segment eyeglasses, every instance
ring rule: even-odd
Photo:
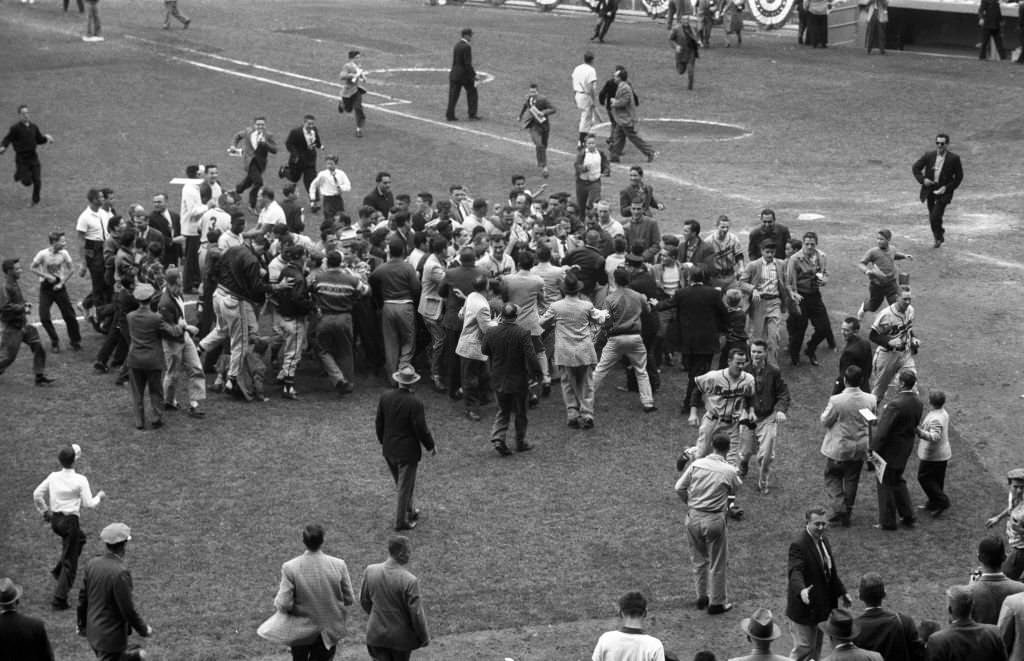
[[[948,144],[947,142],[943,141],[936,141],[936,143],[935,144],[939,146],[944,146]]]

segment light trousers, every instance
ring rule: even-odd
[[[642,405],[646,407],[654,405],[653,394],[647,368],[647,351],[639,334],[609,336],[594,374],[594,392],[599,391],[602,382],[609,371],[616,365],[623,356],[627,358],[635,374]]]
[[[709,597],[709,605],[721,605],[726,603],[727,538],[726,533],[726,516],[724,512],[706,512],[691,510],[688,514],[686,524],[690,545],[695,578],[695,584],[698,597]]]

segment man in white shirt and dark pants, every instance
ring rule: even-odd
[[[93,496],[87,477],[76,473],[74,466],[82,451],[77,445],[62,447],[57,456],[62,469],[51,473],[34,490],[33,497],[36,507],[43,516],[45,522],[49,522],[55,534],[62,538],[62,553],[59,561],[51,572],[57,582],[51,605],[54,610],[67,610],[70,606],[66,598],[76,578],[79,557],[84,547],[86,536],[80,529],[79,516],[81,507],[95,508],[106,494],[102,490]]]

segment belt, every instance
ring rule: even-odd
[[[612,337],[632,335],[640,335],[642,331],[638,330],[625,330],[623,331],[609,332],[607,337]]]
[[[384,300],[383,303],[386,304],[411,304],[414,302],[410,299],[394,299],[392,300]]]
[[[696,509],[692,509],[689,511],[703,514],[714,515],[719,515],[724,514],[725,510],[714,510]]]
[[[776,295],[764,294],[760,296],[761,300],[772,300],[779,299],[779,295]]]
[[[707,417],[714,421],[718,421],[722,422],[726,424],[731,424],[735,423],[739,419],[735,416],[722,416],[711,414]]]
[[[92,240],[86,239],[84,243],[86,247],[102,247],[105,241],[101,240]]]

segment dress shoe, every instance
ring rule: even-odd
[[[579,429],[581,426],[579,418],[572,418],[567,421],[567,427]]]
[[[696,608],[699,610],[703,610],[707,608],[709,604],[709,597],[705,595],[698,598],[696,602]]]
[[[407,514],[407,519],[410,521],[418,521],[421,513],[421,510],[417,508],[417,509],[410,510]]]
[[[913,528],[916,526],[917,520],[915,517],[905,517],[901,519],[901,524],[905,527],[909,528]]]
[[[152,423],[152,429],[156,430],[161,428],[165,425],[164,424],[162,420],[157,420]]]
[[[935,508],[931,513],[932,518],[939,518],[949,507],[948,505],[946,506]]]
[[[413,521],[409,521],[405,523],[394,527],[395,532],[400,532],[412,530],[417,527],[417,523]]]
[[[445,117],[446,121],[451,122],[457,122],[458,120],[458,118],[453,116],[449,117]]]
[[[56,600],[56,599],[51,602],[51,606],[52,610],[57,611],[62,611],[70,609],[70,604],[65,600]]]
[[[593,418],[587,417],[583,417],[580,422],[580,428],[586,430],[594,428],[594,422]]]
[[[525,442],[516,444],[515,451],[520,453],[525,452],[531,451],[535,446]]]
[[[188,413],[189,417],[197,419],[201,419],[205,417],[205,412],[198,408],[198,406],[189,406]]]
[[[283,398],[293,400],[298,400],[297,391],[291,386],[287,386],[283,389],[282,394]]]
[[[539,403],[539,396],[535,394],[531,394],[528,399],[528,408],[535,408]]]
[[[644,406],[642,411],[646,414],[655,412],[659,409],[654,405],[650,405],[648,406]]]
[[[52,343],[51,346],[51,352],[56,354],[61,352],[61,349],[59,343]]]
[[[175,411],[180,409],[180,405],[176,402],[165,402],[163,406],[165,411]]]
[[[45,386],[54,383],[55,379],[50,378],[42,374],[38,374],[35,378],[35,382],[36,386]]]
[[[816,357],[815,353],[809,351],[804,353],[808,359],[809,363],[813,366],[820,366],[820,363]]]
[[[511,456],[512,452],[505,443],[493,443],[494,447],[497,452],[502,456]]]
[[[484,118],[478,115],[472,115],[467,118],[471,121],[482,121],[483,119]]]
[[[940,248],[944,242],[943,240],[935,240],[934,245],[933,243],[933,248]]]
[[[109,369],[107,365],[98,361],[93,364],[94,371],[99,374],[104,374],[109,372]]]
[[[551,392],[551,383],[543,383],[541,390],[541,396],[546,397],[550,396]]]
[[[927,503],[916,506],[918,510],[931,512],[935,510],[935,506],[930,503]]]
[[[887,526],[880,524],[873,524],[873,528],[886,531],[894,531],[899,528],[896,526]]]
[[[707,611],[709,615],[716,615],[723,614],[727,612],[732,610],[734,606],[732,603],[726,603],[724,604],[717,604],[709,605]]]
[[[335,385],[335,389],[339,395],[343,396],[349,394],[351,394],[354,390],[352,383],[347,381],[341,381]]]
[[[647,161],[648,163],[652,162],[658,157],[660,153],[657,151],[652,151],[647,157]]]

